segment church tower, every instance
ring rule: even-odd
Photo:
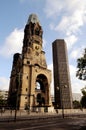
[[[50,105],[50,93],[51,75],[51,71],[47,69],[47,65],[45,57],[45,52],[44,52],[42,47],[43,43],[42,39],[43,31],[38,18],[36,14],[32,14],[30,15],[24,30],[24,37],[22,50],[22,54],[17,53],[17,54],[14,55],[12,70],[10,79],[9,96],[8,100],[10,105],[11,105],[18,108],[19,109],[25,109],[28,107],[32,111],[38,107],[42,108],[49,107]],[[15,98],[15,102],[13,105],[12,102]]]

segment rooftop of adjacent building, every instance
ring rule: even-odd
[[[8,97],[8,91],[2,90],[0,90],[0,96],[4,97],[3,98],[3,99],[7,99]]]
[[[82,96],[80,93],[74,93],[72,94],[73,98],[73,102],[75,100],[80,101]]]

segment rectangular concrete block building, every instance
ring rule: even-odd
[[[67,49],[65,41],[62,39],[57,39],[59,40],[55,40],[52,44],[53,58],[53,63],[54,79],[54,89],[55,103],[55,107],[58,108],[63,108],[68,109],[72,108],[72,96],[71,87],[70,78],[69,71],[68,60]]]

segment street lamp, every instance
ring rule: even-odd
[[[19,94],[19,89],[21,81],[21,73],[20,72],[16,74],[17,81],[16,79],[17,90],[16,88],[15,91],[17,94],[16,93],[16,98],[15,111],[14,119],[16,122],[17,112],[18,106],[18,102],[19,98],[18,100],[19,96],[18,98]]]
[[[64,108],[63,99],[62,88],[60,90],[60,96],[61,94],[60,98],[62,99],[61,102],[62,114],[63,119],[64,117]],[[65,88],[67,88],[67,85],[62,86]],[[57,87],[57,90],[59,90],[59,87]]]

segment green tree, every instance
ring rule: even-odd
[[[81,88],[81,91],[83,95],[80,102],[82,106],[82,108],[86,108],[86,88],[85,86],[82,90]]]
[[[77,60],[77,65],[78,71],[77,69],[76,75],[79,79],[84,80],[86,80],[86,47],[84,50],[84,53],[82,57],[78,59]]]
[[[4,105],[3,104],[3,97],[4,96],[0,95],[0,106]]]
[[[80,102],[76,100],[74,100],[73,103],[73,107],[74,109],[78,109],[82,107]]]
[[[7,100],[4,99],[2,95],[0,95],[0,108],[5,107],[3,106],[7,106]]]

